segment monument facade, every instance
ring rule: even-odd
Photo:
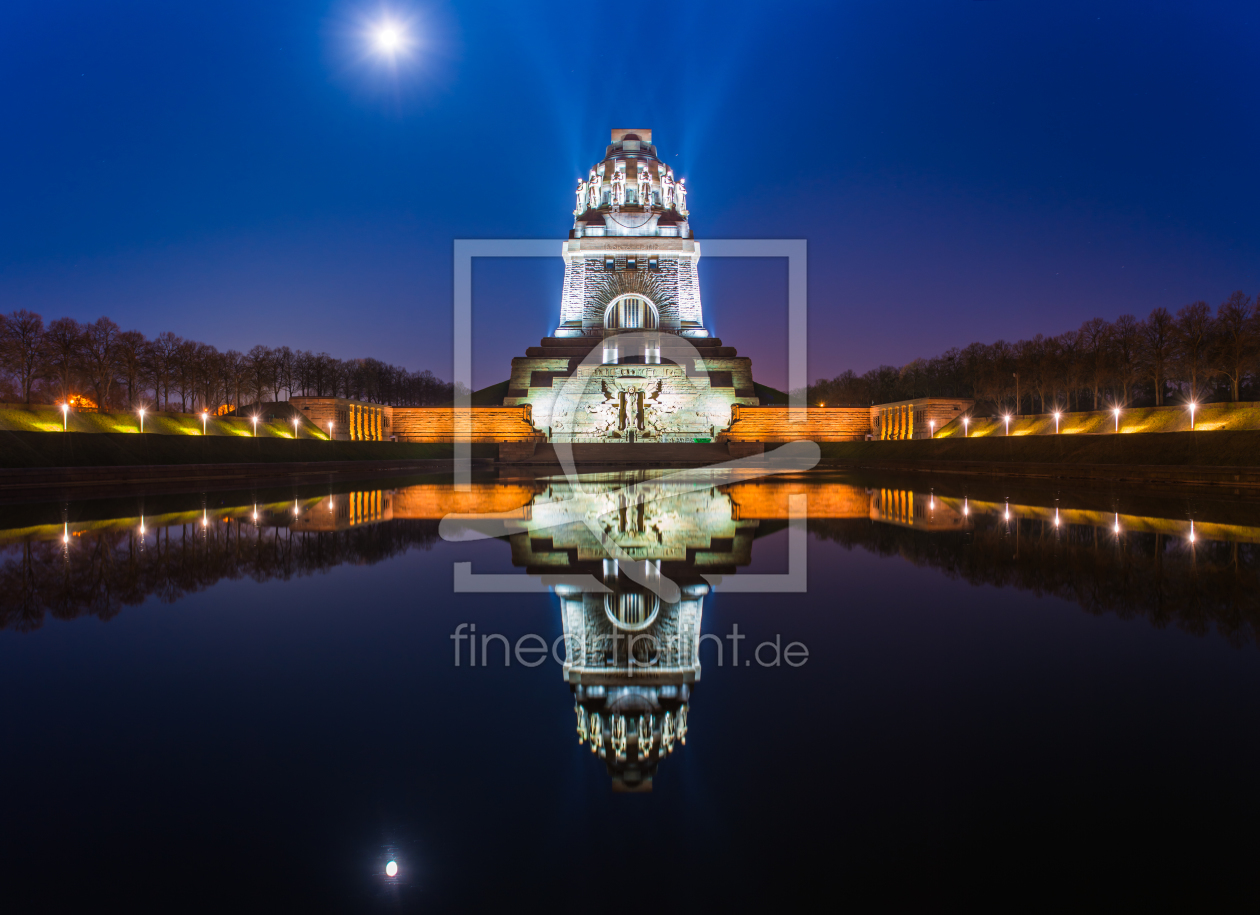
[[[573,225],[563,249],[565,272],[558,325],[552,335],[514,361],[505,406],[531,405],[533,424],[553,442],[621,443],[714,441],[730,424],[733,404],[757,405],[750,360],[710,335],[704,324],[697,265],[702,251],[689,226],[686,183],[659,157],[649,129],[616,129],[603,157],[577,185]]]

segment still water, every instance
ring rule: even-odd
[[[137,910],[426,911],[625,905],[653,911],[761,904],[793,908],[819,897],[891,907],[906,899],[999,900],[1022,910],[1042,901],[1215,903],[1249,898],[1257,841],[1260,698],[1260,511],[1247,492],[1074,489],[961,479],[810,475],[715,484],[643,474],[485,478],[463,492],[440,478],[380,479],[280,489],[134,496],[0,505],[0,774],[3,778],[0,890],[9,911],[94,910],[119,901]]]

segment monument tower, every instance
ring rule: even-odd
[[[750,360],[711,336],[704,324],[697,265],[702,250],[690,230],[686,182],[658,157],[650,129],[615,129],[603,157],[577,185],[573,227],[563,249],[565,273],[558,325],[553,335],[514,360],[505,406],[530,405],[533,424],[552,441],[621,443],[710,441],[730,425],[732,404],[756,406]]]

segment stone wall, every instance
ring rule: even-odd
[[[530,405],[502,407],[474,407],[458,417],[453,407],[396,407],[392,409],[392,429],[398,440],[406,442],[452,442],[456,440],[478,442],[542,441],[545,437],[532,426]]]
[[[863,440],[870,431],[870,409],[858,407],[808,407],[795,410],[782,406],[749,407],[737,404],[731,407],[732,418],[731,427],[719,437],[719,441],[736,442],[782,442],[809,439],[817,442]],[[801,419],[794,422],[793,412]]]

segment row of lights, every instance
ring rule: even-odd
[[[1197,406],[1196,402],[1191,401],[1187,404],[1190,412],[1190,430],[1194,431],[1194,416]],[[1115,432],[1118,433],[1121,408],[1116,406],[1112,411],[1115,419]],[[1062,415],[1061,411],[1057,411],[1053,413],[1057,435],[1060,431],[1060,420]],[[1009,437],[1009,426],[1012,418],[1011,414],[1004,414],[1003,418],[1005,425],[1005,434]],[[970,416],[963,416],[964,437],[968,437],[968,432]],[[930,431],[930,437],[934,438],[935,420],[929,421]]]
[[[68,431],[68,416],[69,406],[66,402],[60,405],[63,413],[63,432]],[[138,412],[141,434],[144,430],[145,409],[139,408]],[[204,412],[200,415],[203,421],[203,436],[207,435],[208,412]],[[260,418],[255,414],[251,418],[253,425],[253,437],[257,438],[257,425]],[[295,416],[293,421],[295,432],[295,439],[299,437],[299,418]],[[334,422],[330,420],[328,424],[329,432],[329,440],[333,441]]]

